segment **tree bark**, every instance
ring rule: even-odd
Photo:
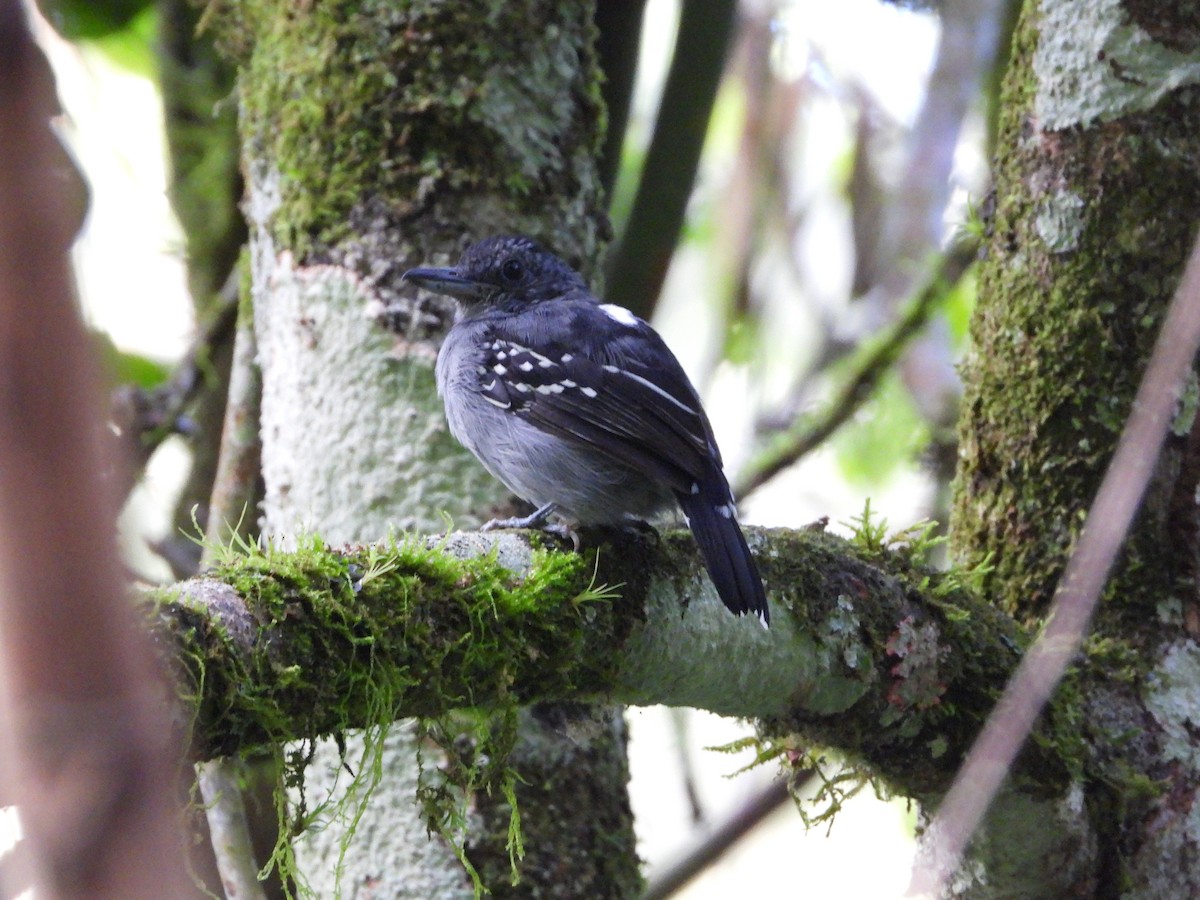
[[[1002,97],[995,205],[972,332],[974,350],[966,364],[960,461],[951,533],[960,559],[978,560],[991,553],[996,567],[984,586],[1001,607],[1028,624],[1042,617],[1119,434],[1165,310],[1195,235],[1195,211],[1200,200],[1200,97],[1195,56],[1200,27],[1195,10],[1168,3],[1072,3],[1046,0],[1025,4]],[[1084,894],[1187,897],[1200,891],[1200,872],[1193,863],[1200,831],[1186,813],[1200,800],[1195,705],[1182,700],[1200,685],[1196,492],[1200,470],[1200,436],[1191,402],[1186,402],[1098,613],[1079,681],[1084,766],[1065,792],[1040,799],[1016,783],[961,873],[959,888],[972,896]],[[1019,839],[1026,822],[1054,817],[1071,825],[1040,847]]]
[[[411,265],[452,260],[470,239],[502,231],[538,236],[586,270],[594,270],[607,228],[596,165],[603,120],[593,48],[592,3],[579,2],[363,4],[340,2],[301,7],[260,2],[210,8],[221,45],[240,62],[239,103],[253,270],[252,288],[263,381],[264,532],[292,538],[309,529],[334,542],[377,538],[392,529],[439,531],[447,515],[459,524],[478,524],[505,498],[501,489],[449,436],[434,388],[433,360],[452,310],[416,299],[399,277]],[[384,841],[354,840],[342,856],[337,829],[307,832],[296,845],[301,873],[321,896],[367,889],[392,897],[453,897],[472,893],[462,867],[439,837],[430,840],[413,792],[414,743],[407,731],[393,730],[388,738],[387,771],[356,831],[406,845],[384,851]],[[570,879],[530,866],[520,890],[550,896],[560,882],[589,897],[629,895],[638,879],[627,796],[622,729],[616,724],[595,737],[597,765],[528,780],[517,793],[533,808],[543,792],[588,791],[612,826],[606,834],[569,834],[561,823],[528,821],[526,842],[557,853],[568,868],[585,865],[585,854],[610,853],[623,860],[617,871]],[[487,808],[503,799],[482,797],[464,838],[475,856],[508,857],[487,823]],[[328,743],[308,767],[307,788],[311,796],[330,789],[342,767],[342,750]],[[554,731],[526,720],[535,741],[523,750],[523,759],[554,758]]]

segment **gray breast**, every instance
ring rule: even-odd
[[[482,379],[492,377],[493,373],[481,370],[467,322],[450,332],[439,354],[436,371],[439,392],[443,397],[451,433],[499,480],[515,494],[538,507],[553,501],[564,519],[575,524],[611,524],[634,518],[649,518],[673,501],[668,491],[641,473],[612,461],[590,446],[537,429],[518,413],[497,406],[481,394]]]

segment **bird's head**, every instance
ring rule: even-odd
[[[404,273],[403,278],[431,291],[452,296],[468,307],[482,305],[501,306],[513,302],[528,303],[555,299],[577,290],[586,291],[586,285],[581,275],[561,259],[530,238],[522,236],[496,236],[479,241],[466,249],[456,266],[441,268],[413,268]]]

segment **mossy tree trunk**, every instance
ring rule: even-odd
[[[1196,234],[1200,189],[1200,20],[1195,4],[1028,0],[1017,32],[1003,96],[992,214],[968,363],[952,533],[959,559],[977,560],[994,553],[995,569],[986,586],[997,604],[1026,624],[1040,621],[1114,448],[1166,308]],[[1079,725],[1088,760],[1068,791],[1057,797],[1022,795],[1018,784],[993,808],[990,837],[977,843],[974,864],[984,863],[990,889],[964,874],[965,890],[972,895],[1065,895],[1195,896],[1199,893],[1200,725],[1200,608],[1197,591],[1200,430],[1193,403],[1185,405],[1100,608],[1081,667]]]
[[[433,362],[452,309],[420,304],[399,277],[410,266],[453,260],[468,240],[499,232],[532,233],[594,271],[607,226],[595,163],[604,125],[593,46],[592,3],[574,2],[219,3],[209,8],[208,22],[240,69],[238,96],[252,263],[252,288],[263,381],[264,532],[280,538],[314,531],[330,542],[377,540],[394,528],[431,532],[477,525],[504,501],[503,490],[450,438],[434,387]],[[619,712],[605,711],[590,736],[566,738],[553,717],[522,717],[517,752],[525,845],[530,851],[517,888],[508,888],[507,807],[500,796],[476,798],[465,836],[468,854],[493,892],[545,896],[630,896],[638,880],[627,794],[623,723]],[[430,838],[416,798],[416,740],[411,730],[397,726],[385,739],[384,773],[336,875],[342,836],[335,827],[298,841],[300,872],[319,896],[354,895],[449,898],[472,895],[471,881],[441,838]],[[342,753],[328,742],[308,767],[308,798],[323,795],[342,768]],[[438,764],[436,749],[424,748],[426,767]],[[360,764],[353,741],[345,759]]]

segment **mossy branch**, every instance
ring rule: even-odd
[[[579,554],[535,548],[538,538],[524,533],[464,534],[331,551],[315,539],[293,552],[256,549],[225,561],[204,576],[148,595],[159,645],[178,663],[180,691],[192,720],[196,749],[203,758],[413,716],[437,717],[457,708],[507,706],[559,699],[604,698],[623,703],[683,705],[759,719],[765,735],[792,736],[840,747],[910,794],[934,793],[944,786],[1017,661],[1022,637],[1010,621],[973,595],[961,573],[933,574],[912,563],[913,546],[888,546],[869,528],[853,544],[817,530],[750,530],[775,611],[769,632],[752,619],[733,619],[715,598],[687,533],[671,532],[660,538],[604,533],[599,544]],[[1037,779],[1058,783],[1074,766],[1070,740],[1056,739],[1052,719],[1035,747]]]

